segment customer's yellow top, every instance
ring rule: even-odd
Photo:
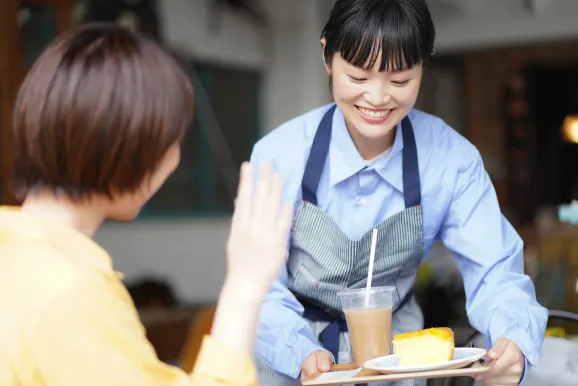
[[[17,208],[0,207],[0,385],[37,386],[126,386],[221,385],[252,386],[257,384],[254,363],[245,354],[212,339],[206,336],[194,370],[190,375],[175,367],[162,363],[157,357],[152,346],[147,339],[133,302],[121,280],[122,274],[114,271],[109,255],[89,238],[72,229],[44,222],[37,218],[19,212]]]

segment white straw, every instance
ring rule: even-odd
[[[368,275],[366,291],[365,306],[367,307],[369,304],[369,291],[371,287],[373,271],[375,255],[376,244],[377,238],[377,229],[374,228],[372,234],[372,241],[370,253],[370,258],[369,262]]]

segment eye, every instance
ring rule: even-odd
[[[349,79],[355,83],[362,83],[368,79],[365,78],[360,78],[348,75]]]
[[[394,81],[390,82],[395,86],[398,87],[402,87],[408,84],[410,80],[407,80],[403,81]]]

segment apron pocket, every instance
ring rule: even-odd
[[[300,267],[294,280],[294,285],[295,289],[300,288],[306,290],[311,288],[336,291],[335,292],[343,290],[345,287],[342,285],[332,283],[328,283],[318,280],[307,268],[303,263]]]
[[[324,282],[317,279],[308,269],[305,265],[301,265],[292,282],[289,283],[289,289],[298,297],[303,297],[312,301],[322,306],[328,307],[332,309],[340,311],[341,309],[341,304],[337,298],[336,293],[346,288],[342,285]]]
[[[372,287],[385,286],[395,286],[397,280],[402,270],[402,267],[396,267],[377,274],[374,273],[372,277]],[[353,284],[350,288],[364,288],[367,284],[367,276],[363,279]]]

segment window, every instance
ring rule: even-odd
[[[242,162],[249,159],[252,148],[259,135],[259,99],[261,83],[260,71],[243,69],[203,63],[193,63],[181,60],[181,65],[190,74],[195,90],[195,118],[191,129],[183,141],[180,166],[142,211],[141,218],[231,215],[233,208],[233,202],[237,188],[239,167]]]
[[[23,63],[26,68],[30,68],[34,63],[40,54],[56,36],[58,32],[58,8],[52,5],[32,4],[25,4],[20,7],[18,18],[20,28],[22,48],[22,56]]]

